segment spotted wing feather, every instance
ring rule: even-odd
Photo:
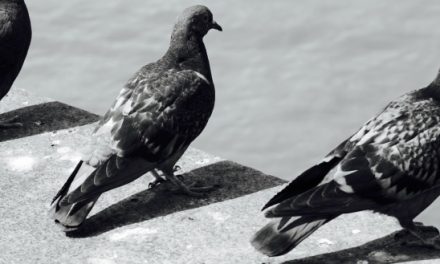
[[[179,71],[171,70],[163,75],[150,77],[150,81],[136,87],[129,92],[121,93],[124,103],[114,109],[107,118],[107,122],[103,122],[94,134],[94,139],[92,147],[94,151],[88,162],[96,160],[96,170],[85,180],[83,184],[64,198],[61,204],[71,204],[90,198],[110,189],[123,185],[133,180],[162,163],[182,149],[186,149],[187,145],[202,131],[208,120],[213,107],[213,102],[206,105],[206,110],[195,104],[199,101],[193,99],[211,90],[209,84],[192,71]]]
[[[393,107],[387,111],[399,113],[394,115],[384,112],[373,121],[374,125],[365,130],[361,136],[354,136],[354,142],[353,147],[339,164],[332,181],[321,185],[281,202],[278,206],[268,212],[268,216],[274,217],[276,216],[318,214],[338,214],[368,209],[375,209],[385,205],[409,199],[420,193],[435,187],[439,177],[438,168],[439,155],[436,150],[440,148],[440,130],[436,125],[440,121],[433,117],[433,112],[440,114],[440,110],[432,100],[401,102],[398,107]]]

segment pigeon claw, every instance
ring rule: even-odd
[[[169,190],[172,194],[178,195],[185,195],[193,197],[205,197],[207,193],[208,193],[214,190],[219,187],[219,185],[203,186],[200,185],[200,182],[195,182],[189,185],[184,185],[183,183],[176,188],[177,189]]]
[[[181,181],[183,182],[184,180],[184,178],[182,174],[178,174],[180,175],[176,175],[176,178]]]
[[[166,181],[167,180],[156,178],[155,179],[155,180],[149,183],[148,186],[149,189],[153,189],[160,185],[162,183]]]
[[[433,249],[438,250],[440,250],[440,236],[434,236],[436,237],[425,239],[420,239],[412,241],[406,241],[402,243],[404,246],[417,247],[421,247]]]
[[[413,228],[406,229],[406,234],[410,233],[412,238],[406,239],[401,244],[405,246],[412,246],[429,248],[437,250],[440,250],[440,234],[437,228],[430,226],[425,226],[420,223],[415,223]]]
[[[181,170],[181,167],[179,165],[175,165],[173,168],[173,172],[177,172]]]

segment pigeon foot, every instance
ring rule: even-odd
[[[167,179],[166,178],[162,178],[164,177],[158,173],[156,169],[152,169],[151,173],[155,178],[155,180],[149,183],[148,186],[149,189],[152,189],[167,181]],[[176,172],[181,170],[181,167],[177,165],[173,167],[173,172]],[[184,176],[180,175],[175,176],[180,180],[183,181],[183,177]]]
[[[417,247],[423,247],[438,250],[440,250],[440,236],[436,236],[432,238],[422,238],[424,239],[419,238],[418,240],[413,241],[409,241],[402,243],[406,246]]]
[[[425,226],[421,223],[414,223],[414,226],[405,230],[409,233],[417,240],[404,241],[402,244],[406,246],[422,247],[429,248],[437,250],[440,250],[440,233],[436,227],[430,226]]]
[[[155,188],[161,184],[162,183],[166,182],[166,178],[165,180],[154,168],[151,172],[151,173],[154,177],[155,178],[154,181],[153,181],[148,184],[148,188],[151,189]]]
[[[218,187],[219,186],[214,185],[206,186],[200,186],[199,182],[195,182],[189,185],[185,185],[181,181],[182,185],[178,185],[176,189],[170,190],[169,191],[174,194],[179,195],[186,195],[194,197],[203,197],[209,192],[210,192]],[[179,174],[177,177],[180,176]]]
[[[203,197],[209,192],[215,189],[218,186],[200,186],[199,182],[191,183],[193,184],[188,185],[183,182],[183,178],[182,175],[174,175],[174,173],[167,174],[165,173],[166,178],[176,187],[174,189],[170,189],[169,191],[174,194],[180,194],[187,195],[193,197]]]

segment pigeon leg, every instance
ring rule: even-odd
[[[2,120],[0,120],[0,128],[13,128],[22,127],[23,125],[23,124],[19,122],[15,122],[17,121],[19,117],[18,116],[14,116],[14,117],[8,119]]]
[[[174,173],[181,170],[181,167],[178,165],[176,165],[173,167],[173,171]]]
[[[177,189],[171,190],[170,191],[176,194],[182,194],[191,196],[196,197],[203,197],[205,193],[212,191],[216,186],[195,186],[195,184],[187,185],[175,175],[174,176],[174,172],[169,173],[165,172],[163,173],[166,177],[173,185],[177,187]]]
[[[155,178],[156,179],[148,184],[148,188],[152,189],[156,187],[162,183],[166,181],[165,179],[160,176],[158,172],[155,169],[151,170],[151,173]]]
[[[413,246],[426,247],[438,250],[440,250],[440,237],[439,232],[435,227],[429,226],[424,226],[424,225],[420,223],[416,223],[410,226],[405,226],[406,230],[418,240],[405,242],[405,244],[409,246]],[[433,233],[435,234],[433,237]]]
[[[156,179],[148,184],[148,188],[152,188],[151,189],[156,187],[160,184],[166,181],[168,179],[164,179],[157,171],[158,170],[153,169],[151,172],[151,173],[155,178]],[[173,167],[173,172],[177,172],[177,171],[181,170],[181,167],[177,165]],[[181,175],[177,175],[176,177],[181,180],[183,180],[183,178]]]

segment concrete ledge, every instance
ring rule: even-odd
[[[440,251],[402,246],[401,242],[410,239],[403,234],[397,241],[393,235],[387,235],[402,229],[393,218],[367,212],[341,216],[319,229],[290,253],[277,258],[269,258],[256,252],[249,243],[249,238],[267,222],[259,209],[281,188],[284,181],[230,161],[190,148],[178,163],[186,180],[222,185],[203,199],[172,195],[163,191],[163,186],[152,190],[145,190],[152,179],[148,174],[132,183],[106,193],[100,198],[82,229],[74,233],[65,234],[48,218],[47,213],[51,199],[62,185],[79,159],[78,148],[86,143],[95,124],[58,129],[68,126],[92,121],[96,116],[58,103],[48,104],[55,108],[44,115],[59,114],[58,118],[71,118],[55,112],[65,108],[76,116],[64,125],[45,130],[29,133],[23,137],[0,142],[0,216],[0,263],[87,263],[91,264],[158,263],[226,263],[376,263],[391,263],[420,260],[424,263],[437,263]],[[21,90],[4,101],[14,106],[23,107],[23,95],[30,96]],[[51,101],[31,96],[37,106],[33,107],[31,102],[25,105],[31,109],[40,109],[38,105]],[[14,109],[0,101],[6,111]]]
[[[235,198],[277,185],[283,183],[283,181],[274,177],[265,175],[258,171],[229,161],[220,161],[190,171],[182,175],[186,182],[203,182],[207,185],[212,184],[220,186],[204,198],[196,199],[186,196],[169,194],[161,185],[152,190],[144,190],[114,204],[91,217],[87,220],[79,231],[67,234],[72,237],[84,237],[98,235],[118,227],[140,222],[181,211],[199,207],[226,200]],[[197,157],[194,153],[190,158],[197,162]]]
[[[54,131],[72,127],[79,126],[95,122],[99,119],[99,116],[77,108],[58,102],[48,102],[35,105],[28,106],[7,112],[0,115],[0,120],[6,120],[18,116],[17,122],[21,122],[24,125],[21,127],[0,130],[0,141],[8,140],[39,134],[45,132]]]
[[[151,220],[168,216],[172,217],[174,213],[211,204],[238,197],[283,183],[280,179],[266,175],[253,169],[210,155],[195,149],[189,149],[179,162],[186,181],[199,181],[222,186],[205,198],[197,199],[165,193],[161,186],[153,190],[146,190],[149,182],[153,179],[149,174],[132,183],[104,194],[91,212],[91,216],[80,231],[68,234],[75,239],[67,237],[48,217],[47,212],[51,199],[62,185],[79,159],[79,148],[86,144],[95,124],[82,126],[70,127],[96,120],[97,116],[78,109],[45,99],[37,105],[28,104],[23,108],[9,112],[3,116],[19,114],[28,125],[21,130],[20,138],[0,142],[1,149],[0,158],[0,187],[2,191],[0,195],[0,213],[2,217],[0,228],[0,263],[95,263],[92,257],[99,244],[110,250],[115,244],[106,238],[105,232],[130,232],[132,224],[149,226]],[[136,256],[143,244],[123,246],[126,254]],[[21,106],[20,102],[27,99],[19,99],[11,95],[8,99],[16,105]],[[152,255],[140,255],[138,261],[141,262]],[[37,98],[27,93],[21,93],[19,97],[28,96],[33,99]],[[36,125],[29,120],[39,120],[41,125]]]
[[[46,216],[50,200],[66,179],[78,160],[79,156],[75,149],[86,141],[94,125],[80,127],[46,133],[0,143],[2,150],[0,157],[0,189],[5,190],[1,194],[0,214],[3,218],[0,228],[2,253],[0,259],[9,263],[54,263],[89,263],[96,263],[93,259],[101,249],[107,252],[115,252],[121,250],[135,262],[121,260],[115,263],[141,263],[148,258],[148,263],[163,263],[159,257],[143,250],[148,246],[141,242],[133,244],[117,243],[107,236],[125,236],[116,234],[132,233],[133,226],[149,229],[153,220],[171,221],[171,225],[160,227],[176,233],[172,236],[166,238],[168,244],[179,243],[188,239],[188,234],[180,233],[175,225],[182,220],[175,218],[175,212],[197,207],[232,198],[264,188],[280,184],[282,181],[273,177],[264,175],[257,171],[207,154],[195,149],[190,149],[179,163],[183,173],[188,173],[188,180],[199,179],[205,182],[211,180],[223,186],[204,199],[193,199],[182,196],[167,195],[159,190],[146,191],[147,183],[153,179],[147,175],[130,184],[104,194],[91,213],[91,218],[85,224],[84,230],[76,235],[76,240],[68,237]],[[198,232],[197,229],[186,231],[198,233],[199,238],[209,239],[209,234],[202,232]],[[164,250],[164,244],[157,244],[159,249]],[[187,229],[186,225],[182,222],[180,228]]]
[[[403,241],[415,240],[407,232],[401,231],[396,231],[391,234],[366,243],[359,246],[324,254],[284,262],[284,264],[318,264],[327,263],[331,264],[348,263],[398,263],[402,262],[423,263],[439,263],[440,251],[419,247],[421,248],[411,248],[400,243]]]
[[[24,107],[32,105],[35,105],[48,102],[53,101],[52,99],[36,95],[31,93],[26,90],[15,87],[13,87],[4,98],[2,98],[0,105],[0,113],[11,111]]]

